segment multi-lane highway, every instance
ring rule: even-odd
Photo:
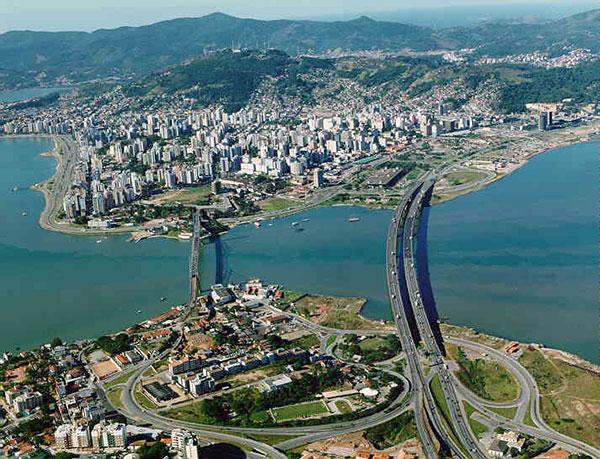
[[[423,184],[414,200],[410,204],[404,226],[403,235],[403,263],[406,285],[409,301],[419,334],[424,343],[428,354],[432,374],[438,374],[450,416],[450,426],[463,448],[467,450],[472,458],[485,459],[486,455],[480,448],[479,443],[474,437],[462,410],[450,373],[442,358],[442,351],[432,327],[422,299],[416,271],[416,262],[414,254],[414,245],[420,220],[421,209],[435,182],[433,179],[427,179]]]

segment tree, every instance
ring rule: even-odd
[[[161,459],[168,456],[168,449],[164,443],[158,441],[149,446],[146,444],[142,446],[136,451],[140,458],[141,459]]]
[[[62,339],[58,337],[56,337],[52,339],[51,343],[50,343],[52,347],[54,347],[61,346],[63,343]]]
[[[68,452],[59,452],[53,456],[56,459],[73,459],[79,457],[78,455]]]

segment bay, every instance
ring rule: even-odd
[[[539,156],[513,174],[477,192],[431,208],[428,213],[428,250],[431,281],[440,317],[448,317],[451,322],[520,341],[536,342],[570,351],[597,362],[598,322],[598,141],[557,149]],[[186,299],[188,289],[187,272],[189,243],[155,238],[133,245],[123,236],[110,237],[98,244],[95,237],[79,237],[44,231],[36,222],[43,205],[43,195],[26,188],[52,175],[56,161],[38,154],[52,149],[52,142],[43,138],[0,139],[0,210],[4,218],[0,233],[1,349],[33,347],[58,335],[64,338],[91,337],[120,329]],[[202,284],[205,289],[216,282],[242,282],[254,276],[291,290],[368,298],[364,314],[373,318],[390,318],[385,279],[385,237],[392,212],[348,206],[331,206],[264,223],[258,228],[251,224],[233,228],[217,242],[205,245],[201,266]],[[296,231],[291,222],[298,222],[303,231]],[[357,223],[348,222],[351,217],[361,218]],[[163,296],[169,297],[166,304],[158,300]]]

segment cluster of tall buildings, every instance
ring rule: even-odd
[[[43,405],[43,397],[40,392],[31,390],[31,389],[25,386],[25,387],[9,389],[5,393],[5,397],[7,404],[12,410],[13,412],[18,414],[30,411]]]
[[[88,423],[81,423],[65,424],[58,426],[55,432],[55,439],[56,447],[60,449],[83,449],[92,448],[98,450],[109,448],[122,448],[127,446],[127,425],[119,423],[108,423],[101,421],[90,430]]]

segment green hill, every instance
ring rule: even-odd
[[[75,82],[98,77],[137,75],[144,74],[178,63],[207,52],[232,47],[257,49],[276,48],[293,55],[310,51],[318,53],[330,50],[395,50],[412,49],[418,51],[441,49],[478,48],[477,53],[494,55],[511,54],[536,50],[562,52],[564,47],[585,47],[597,52],[600,47],[600,9],[556,21],[540,24],[522,24],[488,23],[470,27],[435,29],[393,22],[377,21],[364,17],[349,21],[326,22],[281,20],[266,21],[238,18],[218,13],[198,18],[181,18],[140,27],[126,27],[90,32],[51,32],[11,31],[0,35],[0,86],[8,87],[33,83],[35,77],[42,81],[50,82],[59,76],[66,76]]]

